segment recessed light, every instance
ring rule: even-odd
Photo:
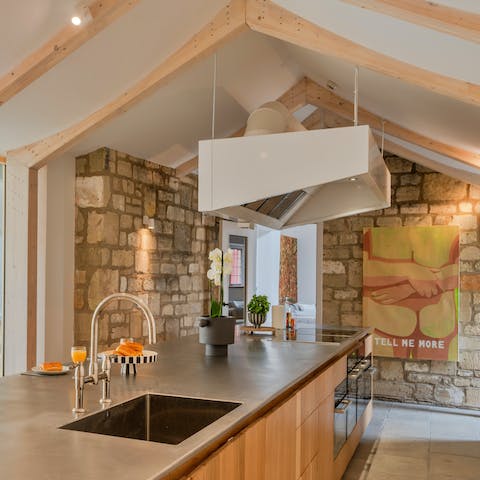
[[[78,16],[73,16],[71,19],[71,23],[76,26],[78,26],[82,23],[82,19]]]
[[[355,182],[359,179],[356,177],[351,177],[350,176],[349,181],[354,182]]]

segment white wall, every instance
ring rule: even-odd
[[[317,239],[316,270],[316,302],[317,306],[316,311],[316,323],[317,327],[321,326],[323,322],[323,255],[323,223],[319,223],[321,224],[317,224],[317,231],[316,235]]]
[[[48,360],[67,361],[73,340],[74,296],[74,237],[75,215],[74,191],[75,179],[75,158],[65,156],[50,163],[39,171],[38,183],[38,278],[37,301],[37,362]],[[6,170],[5,287],[5,375],[18,373],[26,369],[27,313],[28,203],[28,185],[29,175],[28,168],[10,161]]]
[[[6,215],[5,238],[5,334],[4,371],[6,375],[18,373],[26,369],[27,318],[27,268],[28,246],[28,196],[29,174],[28,167],[10,162],[6,169]]]
[[[60,360],[68,360],[70,349],[73,344],[74,318],[74,243],[75,221],[75,158],[64,156],[51,162],[41,170],[39,180],[39,266],[37,333],[37,362]]]
[[[280,236],[285,235],[297,238],[297,267],[298,289],[298,303],[317,304],[317,225],[306,225],[280,231],[269,229],[265,227],[258,227],[257,242],[257,293],[267,295],[272,305],[279,305],[279,294],[280,243]]]
[[[298,303],[315,304],[317,300],[316,281],[317,255],[317,225],[304,225],[304,226],[287,229],[280,232],[283,235],[297,238],[297,263],[298,293]]]
[[[280,254],[280,232],[275,230],[268,229],[265,227],[258,227],[257,242],[257,266],[256,293],[262,295],[267,295],[269,300],[272,305],[279,305],[279,276]],[[271,326],[271,312],[269,312],[267,318],[266,324]]]

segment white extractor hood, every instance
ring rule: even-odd
[[[383,208],[390,206],[390,174],[368,126],[337,128],[200,141],[199,146],[199,210],[225,218],[254,223],[278,229],[306,224],[317,223],[336,218]]]

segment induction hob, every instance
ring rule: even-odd
[[[295,330],[294,339],[298,342],[318,343],[339,344],[358,334],[361,330],[353,327],[345,328],[340,327],[306,328],[301,327]],[[284,331],[285,340],[292,340],[292,332],[288,331]]]

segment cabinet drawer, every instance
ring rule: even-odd
[[[300,398],[299,403],[299,412],[297,420],[297,428],[304,422],[326,397],[333,393],[337,385],[345,378],[346,372],[346,357],[343,357],[314,379],[301,389],[299,393]]]

